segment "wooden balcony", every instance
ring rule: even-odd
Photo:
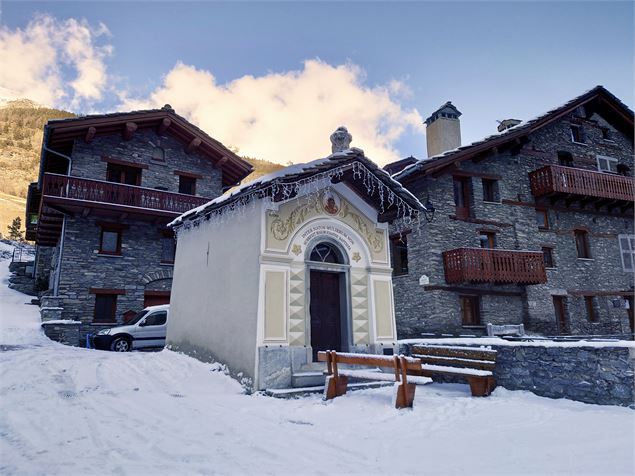
[[[91,214],[120,220],[129,219],[148,220],[157,223],[166,223],[184,212],[208,202],[210,198],[189,195],[135,186],[50,173],[45,173],[43,178],[37,228],[37,240],[39,244],[54,245],[61,232],[62,215],[74,215],[80,213],[84,216]]]
[[[547,279],[542,252],[521,251],[480,248],[459,248],[443,252],[445,276],[447,284],[466,283],[497,283],[529,285],[534,284],[546,283]]]
[[[619,207],[623,213],[628,209],[633,207],[633,202],[635,198],[635,180],[631,177],[561,166],[550,165],[529,173],[530,183],[533,195],[537,198],[547,198],[553,203],[559,200],[564,200],[567,207],[577,201],[582,208],[588,204],[592,204],[598,209],[604,205],[610,209]]]

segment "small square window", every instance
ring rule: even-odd
[[[602,127],[601,129],[602,135],[602,139],[611,141],[611,138],[610,129],[606,127]]]
[[[591,258],[588,237],[588,233],[583,230],[575,230],[574,234],[575,238],[576,249],[578,258]]]
[[[108,227],[109,226],[102,226],[101,231],[100,246],[99,253],[104,254],[118,255],[121,254],[121,229]]]
[[[635,235],[628,235],[624,234],[618,236],[623,268],[624,271],[631,272],[635,271]]]
[[[176,242],[173,236],[162,236],[161,241],[162,246],[161,263],[173,263],[175,258]]]
[[[593,296],[584,296],[585,306],[588,320],[591,322],[598,322],[598,316],[597,311],[595,307],[594,298]]]
[[[408,274],[408,259],[407,236],[406,234],[392,236],[390,239],[391,249],[391,254],[393,266],[393,276],[399,276]]]
[[[462,323],[463,326],[481,326],[480,298],[477,296],[460,296],[461,311]]]
[[[97,294],[95,297],[95,305],[93,322],[98,323],[116,323],[116,316],[117,294]]]
[[[536,225],[537,223],[539,229],[549,229],[549,222],[548,211],[544,209],[536,209],[535,211]]]
[[[486,232],[480,232],[479,237],[480,244],[481,248],[492,249],[496,248],[496,233],[490,232],[484,231]]]
[[[556,267],[553,253],[553,248],[549,247],[542,247],[543,256],[544,264],[546,268],[554,268]]]
[[[483,201],[490,202],[500,202],[498,191],[498,181],[491,179],[482,179],[483,193]]]
[[[186,176],[182,175],[179,175],[179,193],[191,195],[196,195],[196,178]]]
[[[583,132],[581,127],[576,125],[572,125],[570,129],[571,131],[571,138],[573,142],[578,143],[584,143],[584,141]]]
[[[616,158],[605,156],[596,156],[598,171],[608,173],[618,173],[618,161]]]
[[[559,165],[569,167],[573,167],[574,163],[572,154],[568,152],[564,151],[560,151],[557,153]]]

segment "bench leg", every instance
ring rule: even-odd
[[[324,399],[328,400],[346,394],[348,382],[348,377],[339,375],[336,379],[334,375],[328,375],[325,382]]]
[[[416,384],[407,383],[404,385],[403,383],[395,384],[395,408],[399,409],[406,408],[412,408],[414,401],[416,386]]]
[[[496,386],[495,381],[493,377],[468,377],[468,381],[471,389],[472,396],[489,396]]]

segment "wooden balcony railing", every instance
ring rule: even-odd
[[[531,189],[534,196],[539,197],[554,194],[565,194],[633,202],[635,193],[635,180],[631,177],[561,166],[550,165],[529,173]]]
[[[110,204],[154,210],[159,210],[179,214],[208,202],[211,199],[142,187],[49,173],[45,173],[43,182],[42,191],[43,196],[49,196],[89,202]]]
[[[459,248],[443,252],[443,256],[446,282],[450,284],[467,282],[533,284],[546,283],[547,279],[542,252],[521,251],[480,248]]]

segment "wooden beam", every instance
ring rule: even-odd
[[[524,293],[521,291],[507,291],[487,289],[476,288],[470,287],[454,286],[438,285],[425,285],[423,287],[425,291],[445,291],[458,293],[463,294],[491,295],[510,296],[520,296]]]
[[[201,139],[197,137],[194,137],[190,142],[185,149],[186,153],[190,154],[196,150],[201,144]]]
[[[132,122],[127,122],[124,127],[123,133],[122,134],[125,141],[131,140],[134,134],[138,127],[136,123]]]
[[[158,128],[158,134],[164,134],[171,125],[172,123],[171,119],[167,118],[164,118],[161,122]]]
[[[217,169],[221,169],[224,164],[229,160],[228,157],[224,156],[222,158],[218,160],[215,164],[215,168]]]
[[[96,132],[96,128],[91,126],[91,127],[88,128],[84,139],[87,144],[91,143],[95,136]]]

